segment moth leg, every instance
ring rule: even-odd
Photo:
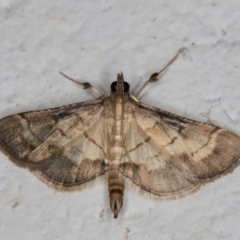
[[[140,89],[135,96],[137,98],[142,90],[147,86],[150,84],[158,81],[158,78],[159,74],[160,74],[166,70],[178,57],[185,49],[181,48],[173,58],[158,72],[153,73],[150,77],[144,84]]]
[[[69,77],[63,73],[62,72],[58,72],[66,78],[74,82],[83,86],[83,89],[91,89],[101,96],[104,95],[99,92],[101,91],[99,91],[93,86],[88,82],[84,82],[82,83],[75,80]]]

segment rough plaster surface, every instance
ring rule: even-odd
[[[239,61],[240,49],[240,1],[230,1],[154,0],[149,1],[139,0],[128,1],[104,0],[100,1],[48,0],[37,1],[19,0],[1,0],[0,5],[0,118],[19,112],[60,106],[92,99],[96,97],[92,92],[82,90],[81,87],[63,78],[58,72],[61,71],[79,80],[89,81],[103,92],[108,92],[110,83],[115,80],[118,72],[123,71],[126,80],[131,84],[133,94],[153,72],[159,70],[182,46],[188,49],[187,57],[180,57],[155,85],[149,86],[141,95],[141,101],[192,119],[211,122],[240,134],[240,65]],[[203,187],[194,195],[178,200],[166,202],[154,201],[126,188],[124,205],[118,219],[114,220],[109,207],[107,185],[99,183],[80,192],[68,193],[55,193],[26,170],[13,165],[4,155],[0,153],[0,239],[46,240],[51,239],[61,240],[70,239],[160,239],[239,239],[240,235],[240,169],[236,169],[234,173]]]

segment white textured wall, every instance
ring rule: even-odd
[[[176,0],[148,1],[140,0],[124,1],[104,0],[100,1],[48,0],[35,1],[21,0],[1,0],[0,5],[0,118],[19,112],[60,106],[95,98],[94,93],[85,90],[59,75],[59,70],[79,80],[89,81],[103,92],[109,92],[109,84],[115,80],[118,72],[123,71],[125,78],[131,85],[133,94],[153,72],[160,69],[182,46],[188,48],[188,58],[179,58],[155,85],[149,86],[140,97],[142,101],[155,106],[192,119],[212,122],[240,134],[240,2],[219,0],[208,1]],[[0,153],[0,239],[21,239],[30,240],[55,239],[59,240],[72,239],[200,239],[240,239],[240,169],[236,169],[233,173],[215,182],[203,187],[195,194],[184,199],[167,202],[157,202],[126,189],[124,206],[118,219],[114,220],[109,207],[107,185],[97,184],[80,192],[68,193],[56,193],[41,182],[25,169],[18,168]]]

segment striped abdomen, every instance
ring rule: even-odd
[[[122,94],[117,94],[114,99],[114,124],[112,134],[112,139],[108,157],[109,163],[108,168],[109,166],[108,174],[109,194],[110,202],[110,206],[114,214],[114,218],[117,218],[119,212],[121,208],[123,203],[124,182],[121,178],[120,180],[119,172],[119,168],[122,156],[123,150],[123,101]]]

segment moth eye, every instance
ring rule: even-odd
[[[126,92],[124,93],[129,92],[130,86],[128,82],[124,82],[124,92]]]
[[[113,92],[117,92],[117,81],[113,81],[115,82],[112,82],[111,87],[111,91]]]
[[[114,81],[111,85],[111,92],[117,92],[117,81]],[[123,89],[124,87],[124,92],[127,93],[125,92],[129,92],[130,86],[128,82],[124,82]]]

